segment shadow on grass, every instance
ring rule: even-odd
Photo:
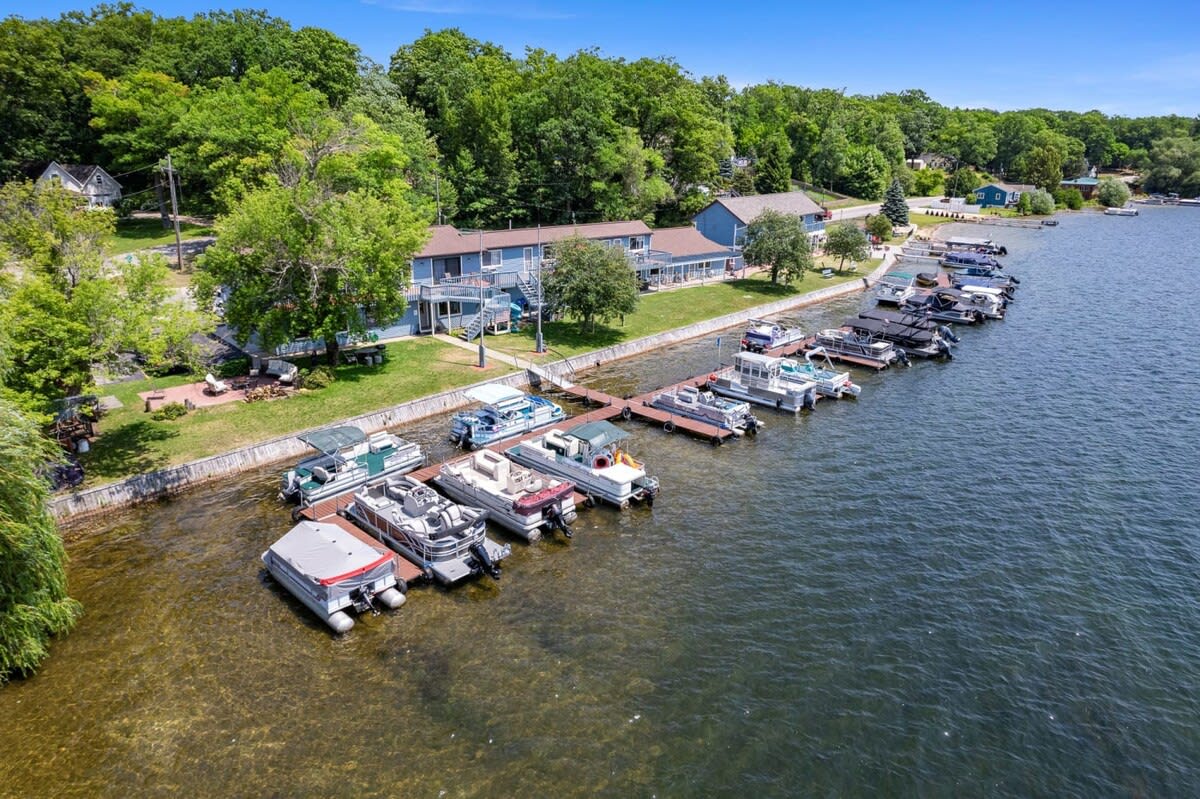
[[[86,472],[89,478],[119,479],[129,475],[150,471],[167,465],[169,457],[151,444],[179,436],[179,432],[144,420],[138,420],[104,432],[95,440],[90,451],[81,458]]]
[[[129,219],[117,221],[116,234],[119,238],[132,241],[155,239],[171,232],[171,227],[164,228],[159,219]],[[212,229],[190,223],[181,223],[180,228],[182,233],[209,234]]]
[[[581,330],[578,321],[555,321],[553,322],[543,322],[543,337],[548,342],[553,342],[555,346],[566,348],[575,348],[598,349],[620,343],[628,338],[629,333],[619,327],[615,328],[600,324],[597,324],[594,330],[588,329]],[[530,349],[532,349],[533,335],[522,332],[520,335],[526,336],[530,342]]]
[[[769,280],[740,279],[731,281],[729,285],[739,291],[773,297],[782,298],[798,293],[801,288],[793,284],[773,284]]]

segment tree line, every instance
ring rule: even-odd
[[[326,117],[367,119],[405,153],[405,179],[435,216],[470,227],[640,218],[659,225],[685,221],[719,190],[782,191],[798,180],[864,199],[879,199],[893,178],[909,193],[969,193],[987,174],[1054,190],[1062,178],[1079,176],[1088,165],[1141,170],[1147,190],[1200,194],[1200,120],[1172,115],[1137,118],[1041,109],[1002,112],[945,107],[918,90],[867,96],[774,83],[734,90],[723,76],[695,78],[671,59],[617,59],[586,49],[563,57],[534,47],[519,56],[455,29],[432,31],[396,49],[386,66],[370,62],[353,43],[316,27],[293,28],[285,21],[257,11],[210,12],[188,17],[161,17],[123,2],[45,20],[5,19],[0,30],[0,177],[11,180],[52,160],[101,164],[123,181],[138,204],[150,199],[158,161],[169,149],[182,175],[185,209],[209,213],[230,213],[245,194],[272,182],[279,153],[298,132],[319,126]],[[927,152],[944,157],[947,171],[914,172],[906,163]]]

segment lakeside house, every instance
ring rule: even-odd
[[[740,247],[745,244],[745,228],[766,210],[799,217],[814,244],[823,236],[825,228],[825,211],[802,191],[718,198],[692,217],[699,234],[724,246]]]
[[[431,226],[429,242],[413,258],[407,308],[402,319],[372,327],[372,336],[385,339],[466,329],[470,339],[476,337],[482,324],[489,333],[508,331],[513,316],[536,309],[541,292],[538,272],[554,269],[554,244],[574,235],[621,250],[644,291],[693,280],[719,279],[738,262],[735,250],[705,238],[692,227],[653,230],[639,220],[482,231],[460,230],[450,225]],[[301,340],[276,348],[275,354],[284,356],[311,352],[323,348],[320,341]]]
[[[1078,189],[1085,200],[1091,200],[1098,186],[1099,179],[1094,176],[1086,176],[1060,181],[1060,187],[1065,190],[1068,189]]]
[[[1035,191],[1036,187],[1029,184],[990,183],[973,190],[979,207],[1006,207],[1017,204],[1022,193]]]
[[[121,199],[121,184],[99,165],[81,165],[61,164],[52,160],[35,182],[56,184],[69,191],[82,195],[87,201],[87,208],[110,208]]]

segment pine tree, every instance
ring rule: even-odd
[[[893,225],[898,226],[909,225],[909,209],[905,201],[902,187],[897,179],[893,179],[885,194],[885,199],[880,212],[891,220]]]
[[[755,187],[759,193],[778,193],[791,191],[791,170],[790,163],[792,149],[787,139],[781,134],[776,134],[763,141],[759,148],[759,159],[756,165]]]

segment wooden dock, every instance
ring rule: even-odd
[[[708,376],[697,376],[673,385],[628,398],[619,398],[597,389],[576,385],[561,390],[583,401],[585,405],[599,404],[601,408],[577,418],[583,421],[620,417],[624,419],[634,419],[660,425],[669,432],[676,430],[704,439],[715,445],[719,445],[734,435],[730,430],[654,407],[649,404],[655,395],[687,386],[703,388],[708,382]]]
[[[888,368],[888,364],[883,364],[864,358],[847,354],[843,354],[825,350],[825,354],[833,361],[837,361],[864,368],[868,368],[878,371]],[[804,339],[800,348],[807,350],[814,347],[816,338],[815,336],[811,336]]]

